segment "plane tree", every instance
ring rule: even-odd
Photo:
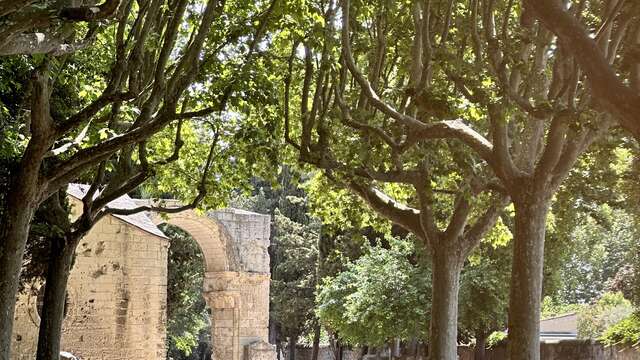
[[[325,17],[322,37],[304,37],[293,43],[284,89],[285,138],[297,152],[301,161],[324,170],[327,176],[364,199],[375,211],[415,233],[433,255],[433,313],[430,340],[433,359],[455,359],[457,287],[460,267],[468,253],[491,226],[507,198],[512,200],[515,211],[513,229],[514,237],[509,312],[509,351],[512,359],[539,359],[539,322],[546,218],[554,195],[579,156],[611,127],[612,117],[599,109],[567,44],[534,20],[530,9],[512,1],[473,1],[463,2],[414,1],[410,4],[367,3],[343,1],[339,11],[331,1],[318,11]],[[299,101],[299,108],[289,106],[292,99]]]
[[[389,109],[373,92],[371,82],[383,88],[386,81],[396,81],[395,77],[409,76],[409,71],[401,68],[403,61],[397,58],[388,64],[384,64],[387,49],[399,55],[408,51],[421,51],[423,43],[406,47],[406,28],[415,26],[422,16],[416,4],[413,18],[400,3],[386,9],[383,4],[351,6],[345,1],[340,9],[330,1],[322,10],[325,26],[321,45],[316,45],[317,38],[304,43],[304,73],[301,86],[296,88],[299,101],[299,136],[293,139],[286,129],[288,139],[299,152],[300,159],[323,170],[329,179],[361,197],[373,210],[414,234],[420,245],[430,253],[432,260],[432,312],[429,339],[431,357],[441,359],[455,359],[457,346],[457,311],[460,272],[467,256],[496,221],[508,198],[495,183],[493,175],[487,165],[476,160],[468,150],[460,144],[442,141],[430,143],[421,142],[414,138],[400,139],[401,135],[415,132],[421,121]],[[366,56],[375,64],[366,71],[371,75],[368,81],[356,67],[350,46],[351,41],[358,42],[360,50],[372,46],[373,50]],[[345,64],[340,70],[332,69],[332,64],[338,61],[335,38],[338,11],[342,14],[342,58]],[[285,123],[289,118],[290,76],[286,78]],[[351,40],[350,19],[363,19],[367,21],[353,21],[360,31]],[[294,43],[289,64],[293,69],[298,47]],[[447,114],[457,111],[445,105],[434,111]],[[435,131],[441,134],[449,132],[448,124]],[[407,112],[422,111],[412,104],[407,106]],[[417,67],[411,74],[416,76],[423,71]],[[368,43],[370,33],[375,34],[373,44]],[[410,91],[396,91],[400,98]],[[400,119],[388,118],[392,113]],[[313,62],[319,62],[317,71]],[[349,79],[348,67],[353,78]]]

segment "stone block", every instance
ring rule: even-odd
[[[244,360],[276,360],[276,353],[275,346],[263,341],[257,341],[244,346]]]

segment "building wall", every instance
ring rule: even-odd
[[[67,314],[63,326],[62,350],[71,352],[85,360],[165,359],[166,294],[168,241],[144,231],[112,216],[107,216],[98,222],[81,242],[77,250],[75,263],[69,279]],[[13,353],[16,360],[33,359],[36,348],[39,317],[36,308],[36,289],[30,289],[20,295],[16,311],[16,320],[14,324]]]

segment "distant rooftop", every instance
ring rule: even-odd
[[[113,216],[150,234],[167,239],[166,235],[152,222],[145,212],[140,212],[132,215],[121,215],[113,214]],[[107,204],[106,208],[117,209],[132,209],[140,206],[132,198],[125,194]],[[71,196],[81,201],[89,189],[89,185],[71,183],[66,192]]]
[[[540,321],[540,337],[542,341],[548,342],[564,340],[577,338],[577,313],[573,312],[573,313],[562,314],[549,318],[544,319]]]

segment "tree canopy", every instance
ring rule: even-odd
[[[597,304],[618,290],[637,305],[640,298],[638,143],[640,131],[640,2],[619,0],[467,0],[364,1],[360,0],[0,0],[0,309],[0,360],[9,360],[13,311],[23,262],[35,265],[25,275],[50,276],[45,296],[52,308],[45,311],[38,360],[57,356],[64,289],[78,240],[104,215],[221,207],[239,192],[254,192],[244,205],[273,215],[273,282],[275,321],[290,340],[311,331],[320,336],[313,308],[320,304],[319,316],[346,342],[379,345],[395,338],[428,338],[432,358],[454,360],[459,335],[483,342],[491,331],[508,326],[511,360],[539,360],[539,319],[548,304]],[[64,190],[73,181],[88,184],[78,218],[69,219]],[[155,199],[151,205],[132,209],[112,209],[105,205],[125,193]],[[161,199],[179,198],[185,206],[167,208]],[[375,325],[375,331],[363,332],[362,321]],[[634,329],[634,314],[620,330]],[[46,248],[48,256],[38,256],[38,248]]]

